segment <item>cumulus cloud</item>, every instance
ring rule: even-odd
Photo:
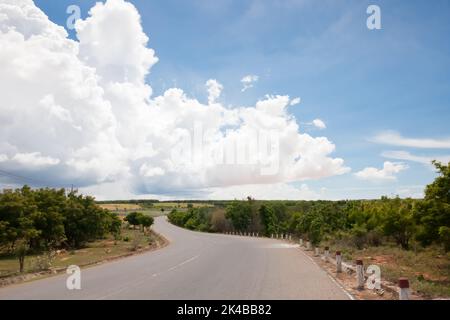
[[[241,80],[243,87],[241,91],[244,92],[249,89],[253,87],[255,82],[257,82],[259,79],[260,78],[256,75],[245,75]]]
[[[355,173],[356,177],[363,180],[376,181],[392,181],[397,179],[395,175],[396,174],[408,168],[408,166],[400,162],[393,162],[385,161],[382,169],[378,169],[373,167],[368,167],[360,171]]]
[[[450,149],[450,138],[443,139],[421,138],[412,138],[404,137],[397,132],[393,131],[387,131],[376,135],[371,141],[382,144],[398,146],[420,148],[448,149]]]
[[[27,166],[36,167],[51,166],[56,165],[61,161],[58,159],[46,156],[42,156],[39,152],[34,152],[32,153],[19,153],[15,154],[12,160],[17,162],[19,164]]]
[[[33,178],[46,178],[58,185],[71,184],[93,191],[110,192],[115,196],[114,185],[128,194],[179,195],[191,192],[207,196],[218,192],[216,188],[237,188],[244,185],[256,185],[273,190],[272,196],[293,191],[288,183],[343,174],[350,171],[342,159],[333,157],[335,145],[325,137],[314,137],[300,132],[298,122],[287,110],[292,103],[288,95],[265,96],[253,106],[226,107],[216,101],[224,87],[213,79],[207,81],[208,104],[203,104],[179,88],[171,88],[159,96],[152,96],[152,88],[145,82],[151,68],[158,60],[153,50],[147,47],[149,39],[142,30],[139,13],[133,5],[122,0],[109,0],[104,3],[97,3],[89,12],[89,16],[75,24],[78,41],[70,40],[63,28],[53,23],[29,0],[4,0],[0,4],[0,83],[2,90],[0,109],[0,159],[3,170]],[[251,75],[243,84],[250,85],[258,79]],[[296,195],[310,196],[305,189],[300,188]]]
[[[312,124],[317,128],[323,130],[321,129],[326,129],[326,126],[324,122],[320,119],[316,119],[312,121]]]
[[[139,13],[132,4],[121,0],[108,0],[105,4],[98,2],[89,12],[89,17],[85,20],[78,19],[75,25],[79,42],[79,57],[88,65],[96,68],[97,73],[101,78],[113,82],[128,82],[140,84],[148,73],[151,66],[155,64],[158,60],[153,50],[146,47],[149,39],[142,29]]]
[[[208,93],[208,103],[211,104],[215,102],[216,100],[220,95],[223,89],[223,87],[217,80],[213,79],[209,79],[206,83],[206,85]]]

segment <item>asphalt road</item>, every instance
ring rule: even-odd
[[[0,289],[0,299],[349,299],[346,293],[321,269],[297,248],[279,240],[199,233],[179,228],[168,223],[163,216],[155,220],[154,229],[171,241],[170,245],[162,249],[83,269],[81,275],[81,290],[68,290],[65,285],[68,275],[64,274],[44,279],[7,287]]]

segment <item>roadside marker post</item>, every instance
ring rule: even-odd
[[[329,248],[327,245],[324,249],[324,261],[327,262],[329,261]]]
[[[299,242],[300,247],[304,246],[303,245],[303,239],[300,239]]]
[[[356,261],[356,270],[357,288],[359,290],[363,290],[364,288],[364,272],[363,261],[359,259],[357,260]]]
[[[319,248],[317,247],[314,248],[315,253],[314,256],[316,256],[316,257],[320,255],[319,250]]]
[[[399,292],[399,300],[410,300],[410,296],[409,281],[407,278],[399,278],[398,282]]]
[[[306,250],[309,250],[307,251],[311,250],[311,242],[309,241],[307,241],[306,246]]]
[[[342,271],[342,258],[341,251],[336,251],[336,271],[337,273],[341,273]]]

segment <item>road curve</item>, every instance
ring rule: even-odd
[[[162,249],[114,261],[82,270],[81,282],[82,290],[67,290],[66,285],[67,275],[64,274],[44,279],[7,287],[0,289],[0,299],[188,299],[348,299],[347,294],[321,269],[299,250],[278,240],[202,233],[190,231],[174,226],[167,222],[165,217],[155,218],[154,229],[171,241],[170,245]]]

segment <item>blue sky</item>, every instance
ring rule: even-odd
[[[286,94],[292,97],[300,96],[303,102],[288,109],[298,120],[301,130],[315,137],[324,135],[336,145],[334,156],[343,158],[352,171],[347,174],[306,182],[316,192],[325,192],[328,198],[360,198],[377,197],[382,194],[417,195],[436,175],[431,167],[418,162],[384,157],[383,152],[401,151],[424,157],[445,156],[450,154],[449,148],[433,148],[374,142],[376,135],[388,131],[393,131],[407,138],[449,141],[450,105],[450,3],[446,0],[426,1],[324,1],[292,0],[280,1],[197,0],[132,1],[140,13],[144,31],[150,39],[149,46],[154,49],[160,61],[152,69],[147,81],[153,89],[153,95],[159,95],[172,86],[181,87],[189,95],[206,102],[205,81],[213,77],[225,86],[219,101],[230,106],[252,105],[267,94]],[[35,0],[36,4],[57,24],[64,25],[67,18],[66,9],[69,4],[80,4],[83,19],[96,1],[59,1]],[[382,168],[385,161],[401,161],[409,168],[396,173],[396,179],[375,182],[357,179],[353,174],[368,167]],[[381,7],[381,30],[369,30],[366,26],[366,9],[371,3]],[[252,88],[242,93],[240,79],[247,74],[258,75],[259,79]],[[322,119],[328,127],[322,131],[307,123],[317,118]],[[72,30],[70,36],[77,39]],[[293,182],[298,186],[305,182]]]

